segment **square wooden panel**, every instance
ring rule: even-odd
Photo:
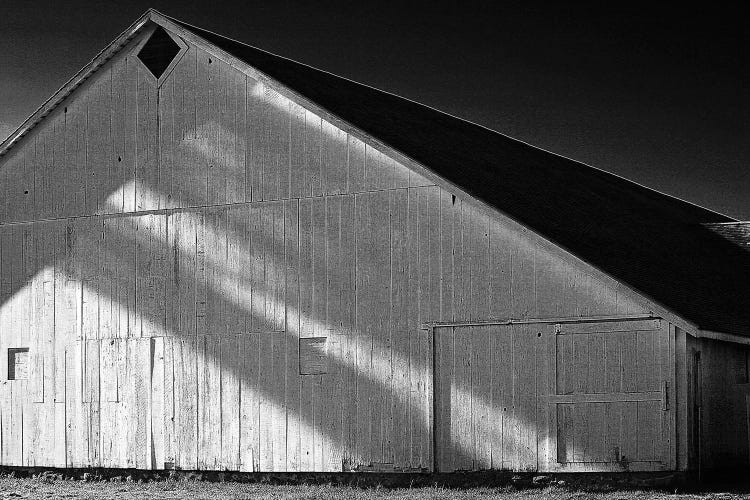
[[[301,375],[311,375],[328,373],[328,357],[326,353],[327,337],[312,337],[310,338],[299,338],[299,367]]]
[[[29,348],[8,348],[8,380],[27,380],[29,377]]]

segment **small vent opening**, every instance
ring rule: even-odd
[[[141,61],[158,80],[172,61],[180,51],[180,47],[161,26],[158,26],[149,39],[139,52],[137,56]]]
[[[309,375],[324,374],[328,373],[327,341],[327,337],[308,337],[299,339],[299,366],[301,375]]]
[[[29,348],[10,348],[8,351],[8,380],[24,380],[28,379],[29,373]]]

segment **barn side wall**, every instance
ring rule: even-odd
[[[750,455],[748,435],[750,395],[750,375],[748,346],[704,338],[688,338],[688,357],[690,361],[689,379],[691,412],[689,422],[691,439],[691,469],[696,470],[700,467],[706,474],[712,474],[746,469],[750,463]]]
[[[493,218],[279,94],[192,45],[160,88],[130,50],[140,41],[136,38],[50,115],[0,161],[0,463],[10,465],[225,469],[256,471],[424,470],[433,468],[433,343],[424,323],[443,321],[643,315],[649,306],[613,280],[604,277],[498,213]],[[510,442],[528,443],[524,453],[537,457],[537,423],[516,421],[507,431]],[[8,349],[29,347],[28,380],[7,380]],[[481,447],[480,426],[468,427],[467,443]],[[470,468],[486,468],[479,460]]]

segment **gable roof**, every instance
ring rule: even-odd
[[[165,16],[168,20],[221,49],[376,139],[434,172],[446,180],[692,322],[702,329],[750,336],[750,254],[703,225],[736,222],[731,218],[666,195],[576,161],[544,151],[486,128],[411,101],[261,50]],[[130,38],[143,23],[139,20],[117,40]],[[0,151],[10,146],[7,140]]]

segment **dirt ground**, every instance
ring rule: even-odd
[[[687,499],[733,500],[741,498],[750,498],[750,488],[743,491],[713,491],[685,493],[653,490],[583,491],[563,486],[521,489],[515,487],[450,489],[438,487],[403,488],[393,489],[373,487],[363,488],[348,486],[316,485],[275,485],[259,483],[213,482],[181,479],[177,480],[165,479],[145,482],[101,480],[93,481],[58,479],[47,476],[21,478],[6,474],[0,476],[0,499],[36,499],[55,498],[78,499],[208,499],[212,500],[235,499],[317,499],[324,500],[437,499],[529,500],[542,499],[567,500],[590,499],[613,500],[637,499],[650,500],[664,499],[675,500]]]

